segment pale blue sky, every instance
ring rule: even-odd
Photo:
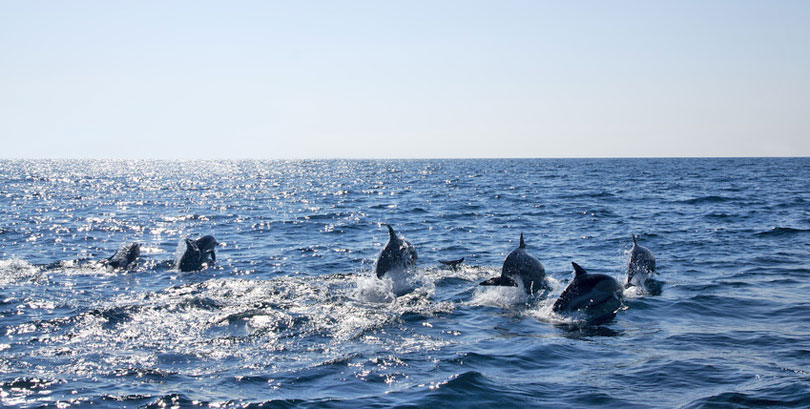
[[[0,158],[383,158],[486,157],[737,156],[810,156],[810,2],[806,1],[401,1],[285,1],[153,1],[0,1]]]

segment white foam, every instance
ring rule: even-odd
[[[549,275],[548,274],[545,278],[546,283],[551,292],[557,293],[560,289],[561,285],[560,281]]]
[[[16,281],[36,278],[40,273],[40,269],[37,267],[25,261],[17,259],[8,259],[6,260],[0,260],[0,284],[5,285]]]
[[[357,277],[356,282],[357,286],[354,292],[353,296],[356,300],[361,301],[377,303],[391,303],[396,297],[393,290],[393,281],[390,279],[379,279],[372,274],[370,275],[362,274]]]
[[[391,281],[393,293],[399,296],[411,292],[422,284],[422,274],[415,268],[394,268],[385,273],[382,279]]]
[[[367,274],[359,274],[356,281],[357,287],[354,293],[354,298],[360,301],[364,301],[382,303],[389,303],[398,297],[411,293],[419,289],[423,289],[428,293],[432,293],[434,286],[434,278],[421,269],[413,267],[405,269],[399,268],[394,268],[385,273],[382,278],[377,278],[373,271]]]
[[[640,286],[634,285],[623,290],[623,297],[629,299],[640,298],[649,295],[649,292],[645,286]]]
[[[174,252],[174,262],[172,270],[177,271],[179,270],[180,262],[182,257],[186,250],[186,244],[184,239],[179,239],[178,243]]]
[[[52,269],[53,274],[54,273],[64,274],[66,276],[108,276],[116,274],[114,270],[100,261],[96,260],[89,261],[85,263],[80,264],[73,260],[64,260],[59,262],[58,266]]]
[[[556,325],[575,325],[585,321],[585,318],[580,313],[576,313],[569,315],[562,315],[553,311],[553,306],[556,300],[556,297],[552,297],[544,300],[535,308],[527,311],[526,314],[541,321]]]
[[[519,287],[503,286],[478,286],[475,291],[473,297],[469,302],[470,305],[486,306],[490,306],[502,308],[509,308],[513,306],[527,303],[530,298],[522,287],[522,283],[519,282]]]
[[[425,279],[435,282],[443,279],[454,278],[473,282],[477,283],[491,276],[498,274],[500,272],[494,272],[493,268],[465,265],[463,264],[455,269],[436,266],[431,266],[420,271],[423,273]]]
[[[166,253],[166,251],[159,247],[142,245],[141,247],[140,245],[140,253],[143,254],[161,254]]]
[[[423,270],[415,269],[415,277],[405,280],[417,286],[413,291],[398,297],[394,295],[394,280],[379,280],[369,271],[359,274],[338,273],[330,276],[286,276],[267,280],[217,279],[185,284],[153,292],[133,292],[92,303],[92,312],[79,314],[68,330],[50,333],[41,351],[45,356],[56,356],[67,348],[77,357],[114,351],[114,355],[103,365],[86,366],[86,360],[77,360],[73,370],[102,374],[131,367],[132,354],[116,352],[149,349],[209,359],[247,359],[261,364],[294,367],[317,365],[325,359],[345,357],[359,345],[367,348],[405,353],[437,349],[454,341],[421,334],[388,332],[384,328],[401,316],[414,314],[427,317],[453,311],[456,303],[449,301],[433,302],[433,281],[423,276]],[[295,354],[280,356],[267,351],[299,351]],[[18,265],[37,271],[29,264],[17,261]],[[194,373],[204,373],[206,369],[196,368]],[[74,265],[72,274],[83,268]],[[305,351],[325,351],[313,355]],[[5,260],[0,266],[12,264]],[[12,331],[23,331],[21,326]]]

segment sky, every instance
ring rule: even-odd
[[[810,156],[810,1],[471,1],[81,1],[0,0],[0,158],[220,159],[594,157],[769,156]]]

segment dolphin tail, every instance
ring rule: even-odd
[[[518,287],[517,282],[510,278],[502,275],[500,276],[491,278],[487,280],[480,283],[479,285],[486,286],[507,286]]]
[[[455,268],[464,261],[464,260],[463,256],[462,258],[454,260],[438,260],[441,264],[449,266],[453,268]]]
[[[525,248],[524,237],[523,239],[523,234],[521,231],[520,237],[519,248]]]
[[[572,262],[572,265],[574,269],[575,273],[575,277],[579,277],[583,275],[587,274],[587,273],[581,266],[574,262]]]

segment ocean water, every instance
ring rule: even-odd
[[[136,407],[497,407],[809,407],[810,395],[810,159],[752,159],[429,160],[347,161],[0,161],[0,406],[13,408]],[[663,285],[660,294],[628,294],[614,320],[597,326],[552,314],[549,307],[572,277],[571,261],[623,281],[633,233],[655,254]],[[553,287],[535,298],[511,288],[480,287],[477,283],[498,274],[504,257],[517,246],[520,233],[524,233],[528,251],[543,262]],[[418,249],[418,268],[405,279],[410,290],[397,298],[391,288],[398,283],[374,279],[370,270],[388,235],[383,223],[390,223]],[[178,272],[174,267],[183,238],[212,234],[220,241],[216,263],[199,272]],[[143,245],[138,264],[129,271],[111,271],[99,262],[133,240]],[[458,272],[442,268],[437,260],[465,257]]]

